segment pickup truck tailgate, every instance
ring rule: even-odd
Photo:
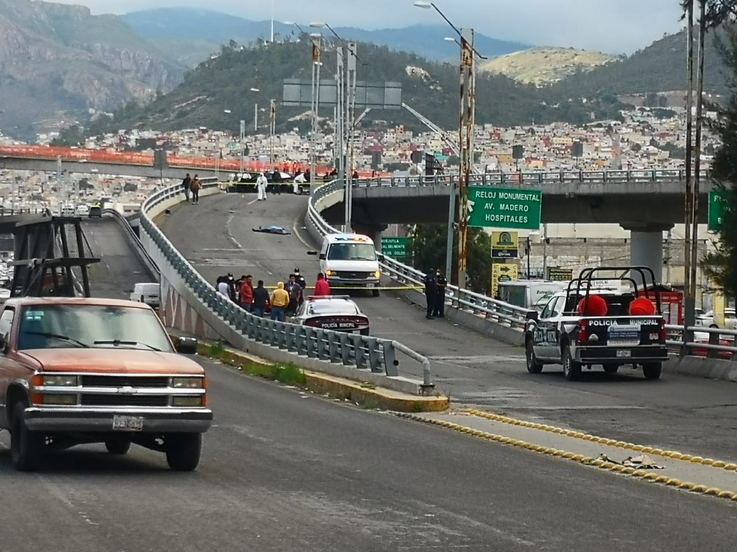
[[[581,321],[585,323],[588,335],[586,346],[632,347],[663,344],[661,332],[663,320],[662,316],[652,316],[648,317],[636,316],[626,316],[624,317],[606,317],[586,318]],[[592,339],[593,334],[597,337]]]

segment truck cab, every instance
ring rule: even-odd
[[[320,261],[320,268],[332,288],[354,288],[358,287],[372,290],[373,296],[379,296],[380,279],[381,275],[374,243],[368,236],[357,234],[328,234],[323,239],[319,255]]]

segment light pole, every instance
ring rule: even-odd
[[[341,45],[337,50],[337,71],[336,75],[337,85],[339,132],[338,136],[340,156],[340,176],[344,183],[344,204],[345,208],[344,221],[345,230],[350,232],[352,213],[352,178],[350,165],[352,161],[349,156],[352,152],[352,133],[354,126],[355,101],[356,97],[356,63],[358,59],[355,43],[346,43],[329,24],[322,22],[312,22],[309,27],[318,28],[327,28],[337,39]]]
[[[270,169],[272,172],[274,168],[274,147],[276,123],[277,105],[275,99],[270,99],[270,128],[269,147]],[[251,88],[250,91],[255,93],[259,93],[262,91],[257,88]],[[257,104],[256,105],[256,119],[257,117]],[[257,130],[257,123],[256,125],[255,124]]]
[[[459,37],[460,53],[460,116],[459,135],[460,155],[458,189],[459,202],[458,231],[458,257],[457,284],[460,289],[466,287],[467,258],[467,246],[469,183],[473,160],[473,138],[475,118],[475,69],[474,64],[476,56],[483,58],[474,48],[474,29],[458,29],[433,2],[417,1],[413,3],[417,8],[428,9],[433,9],[446,21]],[[451,195],[455,196],[455,190],[451,189]]]

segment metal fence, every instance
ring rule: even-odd
[[[514,172],[510,173],[496,172],[470,176],[470,185],[538,185],[568,183],[591,184],[618,183],[651,183],[680,182],[685,181],[686,170],[673,169],[659,169],[657,170],[618,170],[596,171],[575,171],[567,170],[554,172],[544,171]],[[381,177],[362,179],[354,181],[353,188],[382,187],[419,187],[457,184],[458,175],[442,175],[426,176]],[[700,173],[702,178],[708,180],[711,172],[703,169]]]
[[[527,310],[465,289],[460,289],[456,286],[448,285],[446,293],[446,303],[450,306],[485,318],[490,321],[521,331],[525,328]],[[321,217],[321,203],[331,195],[343,193],[343,185],[341,181],[333,182],[316,188],[309,202],[308,219],[321,235],[341,232],[330,225]],[[413,285],[423,285],[425,277],[423,272],[396,260],[377,251],[382,272],[398,282]]]
[[[399,376],[399,353],[421,364],[423,375],[423,389],[428,390],[433,388],[430,363],[427,358],[397,342],[392,340],[308,327],[290,323],[271,320],[255,316],[247,312],[228,298],[217,292],[179,252],[153,222],[148,214],[159,204],[181,196],[181,187],[177,185],[162,190],[152,195],[142,206],[141,227],[167,260],[172,268],[191,290],[201,303],[218,316],[227,325],[249,339],[304,357],[326,361],[389,376]],[[160,266],[164,278],[169,267]],[[214,182],[203,187],[218,187]]]
[[[133,229],[128,218],[114,209],[102,209],[102,216],[111,216],[120,224],[128,235],[128,238],[135,248],[141,259],[146,266],[152,277],[160,280],[160,270],[143,245],[139,237]]]
[[[684,326],[672,325],[665,325],[668,336],[667,345],[676,352],[682,355],[690,355],[711,358],[718,358],[737,361],[737,348],[734,343],[737,338],[737,330],[699,326],[688,327],[689,331],[695,334],[707,334],[707,340],[701,339],[694,336],[694,341],[683,342]]]

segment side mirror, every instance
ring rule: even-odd
[[[526,316],[526,320],[539,321],[539,315],[537,311],[536,310],[532,310],[527,312]]]
[[[185,337],[180,337],[176,345],[176,349],[178,353],[183,354],[196,354],[198,349],[198,343],[197,339],[193,338]]]
[[[318,252],[316,251],[309,251],[308,250],[307,255],[316,256],[318,255]]]
[[[319,257],[320,260],[326,260],[326,255],[324,254],[320,254]]]

